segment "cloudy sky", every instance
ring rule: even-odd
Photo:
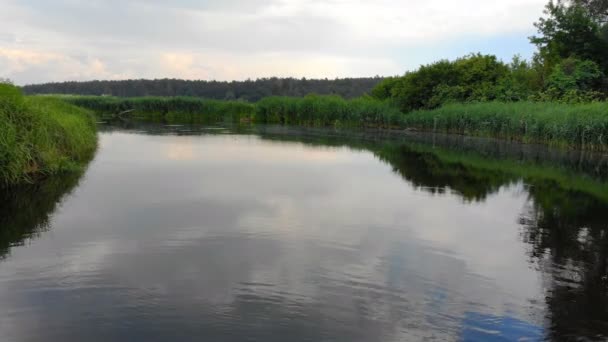
[[[0,77],[8,77],[18,84],[73,80],[144,78],[171,78],[229,80],[275,76],[307,78],[394,75],[441,58],[453,58],[471,52],[493,53],[506,60],[516,53],[528,58],[534,50],[526,38],[535,32],[533,24],[541,14],[546,0],[373,0],[36,0],[0,0]]]

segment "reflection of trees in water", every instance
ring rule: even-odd
[[[275,131],[260,133],[262,138],[280,141],[290,141],[319,146],[343,146],[370,151],[392,167],[396,173],[421,190],[439,194],[449,192],[457,194],[467,201],[483,201],[504,186],[521,181],[525,183],[530,199],[526,211],[521,214],[522,240],[528,245],[531,262],[541,271],[547,290],[547,304],[553,337],[558,339],[576,335],[589,337],[608,336],[608,203],[596,195],[604,189],[608,166],[607,159],[596,159],[589,154],[572,152],[563,155],[534,150],[526,145],[515,151],[500,145],[474,144],[467,140],[468,146],[459,145],[457,141],[447,139],[443,142],[432,140],[440,147],[432,148],[422,140],[414,144],[405,142],[378,142],[364,139],[322,135],[304,135],[279,127]],[[9,247],[46,229],[50,215],[64,194],[70,191],[78,182],[77,177],[28,187],[14,194],[0,193],[0,257],[6,255]],[[167,129],[152,124],[149,129],[150,134],[167,134]],[[175,128],[170,134],[198,134],[192,130]],[[236,311],[242,310],[252,303],[245,301],[235,307]],[[562,184],[575,184],[579,190],[568,189]],[[542,163],[551,167],[537,166]]]
[[[82,173],[72,173],[46,179],[34,184],[25,185],[8,189],[0,189],[0,259],[5,258],[10,251],[10,247],[23,244],[26,240],[37,236],[49,228],[50,218],[63,197],[74,189],[80,180]]]
[[[376,153],[379,158],[392,166],[394,171],[416,187],[434,193],[445,193],[451,190],[469,201],[483,201],[489,195],[498,191],[501,186],[511,183],[517,179],[498,170],[483,170],[475,169],[461,163],[448,164],[444,162],[434,154],[430,152],[418,152],[405,145],[386,147]]]
[[[580,192],[563,190],[550,183],[537,183],[528,190],[534,200],[521,218],[523,229],[523,240],[530,245],[530,254],[532,261],[538,264],[543,273],[548,286],[547,301],[551,315],[552,332],[555,338],[571,336],[604,337],[608,335],[608,204]]]
[[[333,136],[320,132],[282,127],[269,127],[256,130],[263,139],[297,142],[317,146],[347,146],[351,148],[371,151],[405,180],[423,191],[439,194],[451,192],[457,194],[467,201],[483,201],[502,187],[522,181],[525,185],[529,195],[529,204],[526,211],[521,214],[522,239],[529,247],[531,262],[539,268],[545,281],[552,337],[558,339],[570,336],[603,337],[608,335],[608,197],[604,196],[608,174],[608,158],[587,152],[573,151],[563,152],[532,145],[510,144],[506,142],[486,141],[463,137],[424,135],[393,141],[379,140],[364,134],[354,137],[333,132]]]
[[[385,148],[377,154],[405,179],[421,189],[436,193],[443,193],[450,189],[467,200],[483,201],[487,196],[498,191],[500,187],[522,179],[526,185],[530,199],[527,209],[521,216],[519,223],[523,226],[522,239],[528,244],[531,261],[539,267],[547,287],[547,303],[550,315],[552,337],[559,338],[581,336],[595,338],[608,336],[608,203],[585,192],[565,189],[556,181],[504,172],[500,170],[480,169],[465,163],[446,162],[432,152],[420,152],[406,146]]]

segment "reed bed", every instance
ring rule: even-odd
[[[525,142],[542,143],[566,147],[593,150],[608,150],[608,103],[604,102],[581,104],[563,104],[547,102],[515,102],[511,103],[495,102],[482,102],[480,103],[450,104],[431,111],[416,111],[405,115],[402,124],[406,127],[411,127],[429,131],[488,136]]]

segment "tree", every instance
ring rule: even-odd
[[[541,75],[541,68],[536,64],[528,62],[520,56],[516,54],[508,66],[509,70],[508,75],[501,80],[499,87],[498,94],[498,98],[503,101],[515,101],[526,100],[536,93],[543,89],[543,81]]]
[[[597,20],[602,23],[608,22],[608,1],[604,0],[572,0],[573,4],[581,6],[587,9],[592,16]]]
[[[542,18],[535,24],[540,35],[531,37],[531,42],[537,46],[539,50],[535,58],[544,66],[545,74],[550,74],[555,66],[563,59],[573,57],[594,61],[601,67],[604,72],[608,71],[608,41],[602,37],[602,27],[592,14],[588,8],[576,2],[569,5],[560,0],[556,2],[551,0],[546,7],[545,13],[548,17]]]
[[[371,92],[371,96],[375,98],[380,100],[384,100],[388,99],[392,97],[392,90],[400,79],[397,77],[388,77],[384,79],[373,88]]]
[[[447,102],[484,101],[498,99],[497,87],[503,78],[507,77],[509,70],[507,66],[492,55],[472,54],[453,61],[444,60],[428,65],[421,66],[417,71],[410,72],[400,78],[382,83],[371,92],[376,98],[384,98],[389,91],[391,96],[399,105],[401,110],[405,112],[418,109],[430,109],[438,107]]]
[[[572,102],[585,102],[601,98],[601,94],[596,91],[601,89],[604,76],[599,67],[595,62],[587,60],[581,60],[574,58],[569,58],[564,60],[555,67],[548,80],[546,93],[554,100],[562,100]]]
[[[357,97],[369,92],[377,84],[383,80],[379,77],[369,78],[351,78],[330,80],[326,79],[265,78],[253,80],[225,82],[219,81],[187,80],[169,79],[147,80],[142,79],[136,80],[104,81],[74,82],[52,83],[23,86],[24,91],[28,94],[42,94],[46,93],[63,94],[98,95],[110,95],[122,97],[161,96],[192,96],[213,99],[241,99],[251,101],[257,101],[262,98],[270,95],[293,96],[303,96],[309,93],[327,94],[334,94],[349,98]]]

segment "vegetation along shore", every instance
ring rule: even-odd
[[[246,122],[322,126],[409,129],[487,136],[526,142],[542,143],[564,147],[595,150],[608,150],[608,26],[608,7],[601,2],[572,0],[548,3],[544,16],[535,24],[539,34],[529,39],[539,48],[530,62],[516,55],[511,62],[505,63],[493,55],[473,54],[454,60],[441,60],[397,77],[366,79],[366,85],[377,84],[367,94],[354,98],[343,98],[344,91],[334,91],[327,84],[340,85],[359,81],[312,82],[296,84],[316,84],[320,93],[333,95],[281,96],[298,94],[284,90],[285,85],[294,84],[281,79],[264,79],[250,84],[263,84],[266,91],[255,96],[239,96],[230,89],[225,97],[215,92],[210,100],[197,97],[166,97],[62,96],[67,102],[113,116],[126,111],[144,119],[174,123]],[[74,94],[89,94],[101,84],[87,82],[24,87],[30,92],[70,91]],[[173,95],[162,91],[164,85],[174,90],[171,80],[147,81],[142,94]],[[123,94],[115,90],[131,81],[115,81],[107,86],[110,93]],[[218,86],[211,81],[197,84],[201,93]]]
[[[89,110],[108,118],[123,119],[126,114],[148,120],[172,123],[213,123],[222,122],[347,127],[366,127],[416,130],[486,136],[525,142],[541,143],[571,148],[608,151],[608,5],[601,1],[570,0],[549,2],[542,18],[536,23],[539,35],[529,38],[537,47],[537,52],[529,62],[516,55],[511,62],[505,63],[493,55],[473,54],[454,60],[442,60],[396,77],[321,81],[272,78],[248,82],[181,82],[167,80],[145,81],[145,87],[136,87],[137,81],[92,82],[41,85],[23,87],[29,93],[56,92],[78,94],[105,94],[105,89],[114,95],[169,95],[134,97],[62,95],[38,96],[23,96],[19,89],[9,84],[0,84],[0,184],[4,185],[30,181],[40,175],[51,174],[78,167],[91,157],[96,146],[95,124]],[[137,92],[118,91],[130,84]],[[205,96],[209,98],[189,96],[168,97],[177,94]],[[301,95],[316,90],[323,95]]]
[[[94,117],[89,111],[69,104],[58,99],[46,97],[24,96],[18,88],[8,84],[0,84],[0,187],[29,182],[41,177],[67,171],[81,169],[92,157],[97,145],[96,131]]]

